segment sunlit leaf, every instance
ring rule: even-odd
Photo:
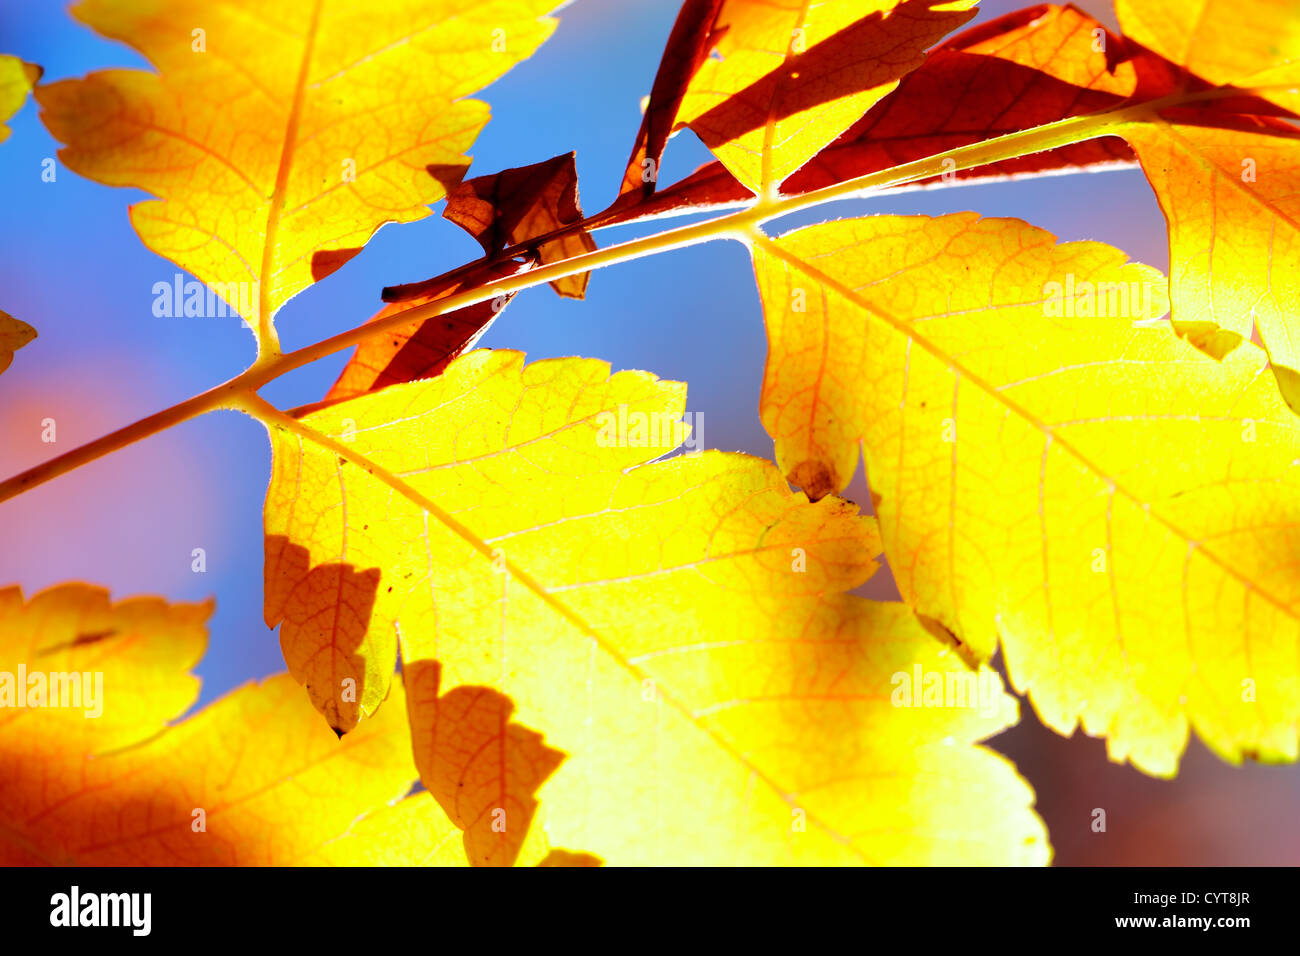
[[[160,71],[108,70],[40,87],[37,94],[48,129],[67,144],[59,155],[70,168],[101,183],[142,188],[161,198],[134,205],[131,218],[144,243],[218,290],[256,328],[266,325],[287,299],[349,261],[383,223],[419,220],[445,192],[426,165],[469,165],[464,153],[488,119],[487,105],[464,97],[492,82],[535,50],[555,26],[544,14],[555,0],[501,0],[467,5],[456,0],[407,0],[379,5],[367,0],[332,0],[309,7],[292,0],[227,0],[84,0],[72,12],[96,30],[139,49]]]
[[[848,482],[862,444],[889,562],[905,599],[972,658],[987,659],[1001,643],[1012,684],[1029,695],[1042,719],[1055,730],[1106,736],[1110,755],[1156,774],[1173,774],[1191,727],[1225,759],[1295,760],[1300,709],[1300,587],[1293,572],[1300,546],[1300,424],[1277,396],[1259,350],[1247,343],[1219,362],[1177,338],[1164,323],[1147,324],[1167,308],[1163,278],[1101,243],[1054,244],[1051,235],[1024,224],[963,214],[936,219],[885,216],[816,226],[755,244],[755,259],[772,348],[763,398],[764,422],[777,439],[778,460],[793,478],[826,493]]]
[[[923,63],[925,49],[972,17],[974,0],[841,0],[812,4],[796,0],[726,0],[713,26],[717,56],[703,59],[678,109],[678,122],[689,126],[744,185],[756,192],[774,188],[859,119],[869,108],[895,88],[900,78]]]
[[[64,585],[37,594],[26,604],[17,588],[0,589],[0,831],[0,860],[7,864],[114,865],[282,865],[299,863],[348,831],[358,818],[402,797],[415,774],[398,689],[397,706],[340,742],[324,727],[287,674],[243,687],[179,724],[168,725],[193,703],[200,683],[189,671],[202,653],[210,605],[169,605],[156,598],[138,598],[111,605],[104,591],[83,585]],[[358,863],[381,851],[393,862],[414,862],[424,848],[411,833],[405,843],[377,849],[358,839],[331,851],[330,863]],[[446,817],[425,794],[405,812],[434,826]]]
[[[1175,63],[1185,67],[1189,78],[1243,88],[1288,86],[1292,89],[1270,89],[1261,95],[1293,110],[1300,110],[1300,8],[1291,0],[1252,0],[1247,6],[1231,0],[1115,0],[1116,11],[1126,36]]]
[[[991,138],[1061,119],[1116,107],[1137,91],[1137,75],[1123,41],[1074,8],[1045,5],[1013,13],[959,34],[932,51],[917,69],[903,77],[897,88],[788,178],[781,186],[782,194],[797,195]],[[1136,156],[1123,140],[1113,136],[1078,142],[1005,161],[958,170],[920,182],[927,186],[981,182],[1007,178],[1101,169],[1132,164]],[[753,195],[718,161],[635,205],[622,207],[617,218],[627,220],[741,204]]]
[[[26,101],[28,94],[39,80],[43,70],[38,66],[24,62],[16,57],[0,53],[0,142],[4,142],[12,132],[4,123],[20,110]]]
[[[1027,789],[1004,760],[971,744],[1014,722],[1016,710],[990,670],[976,675],[927,635],[906,607],[844,595],[874,570],[875,527],[847,502],[793,495],[770,465],[745,456],[709,452],[643,465],[681,440],[670,425],[683,411],[683,386],[585,359],[547,360],[524,367],[517,352],[474,352],[454,362],[441,377],[342,402],[302,420],[315,434],[274,428],[275,471],[266,507],[268,623],[280,622],[286,659],[334,726],[345,731],[382,702],[399,642],[406,674],[437,661],[438,691],[411,697],[418,759],[473,783],[465,814],[503,808],[507,826],[526,826],[533,786],[548,838],[615,863],[1045,862],[1048,850]],[[462,742],[479,738],[427,703],[475,693],[464,688],[491,688],[510,699],[494,704],[497,721],[520,728],[483,739],[517,761],[548,754],[528,772],[492,777],[492,762],[442,756],[439,726]],[[895,707],[900,673],[983,686],[982,707]],[[435,769],[425,785],[436,794],[448,787]],[[656,421],[659,437],[633,430]],[[548,777],[554,751],[565,756]]]
[[[1268,114],[1269,103],[1239,99],[1227,104],[1167,110],[1147,122],[1131,124],[1119,131],[1135,148],[1168,222],[1174,326],[1211,354],[1219,357],[1256,333],[1269,355],[1280,390],[1292,408],[1300,413],[1300,284],[1294,264],[1300,254],[1300,133],[1293,124],[1264,115],[1233,115],[1228,108]],[[1118,3],[1121,22],[1131,35],[1184,69],[1184,76],[1170,69],[1170,88],[1201,89],[1207,82],[1242,87],[1287,82],[1300,88],[1300,9],[1285,0],[1267,0],[1245,16],[1236,3],[1200,0],[1175,5],[1158,0],[1152,4]],[[1260,94],[1273,102],[1300,110],[1300,93],[1274,90]]]

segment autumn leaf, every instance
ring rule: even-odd
[[[560,765],[566,755],[546,746],[540,735],[509,720],[515,707],[508,697],[489,687],[458,687],[440,696],[440,665],[431,661],[414,661],[403,673],[408,705],[417,764],[424,784],[455,825],[465,831],[464,846],[467,859],[478,865],[511,865],[521,851],[537,808],[535,791]]]
[[[538,163],[468,180],[449,190],[443,216],[466,230],[481,244],[490,262],[499,260],[507,247],[527,243],[555,232],[565,233],[538,244],[534,250],[538,263],[546,264],[571,258],[596,250],[596,243],[586,229],[562,230],[583,220],[578,196],[575,154],[569,153]],[[552,286],[560,296],[583,299],[591,273],[580,273],[551,282]],[[398,297],[386,290],[385,301],[401,301]]]
[[[802,194],[1012,132],[1118,106],[1138,91],[1138,73],[1122,40],[1073,7],[1042,5],[1007,15],[957,35],[930,52],[920,67],[903,77],[894,90],[781,184],[783,195]],[[1067,172],[1093,171],[1132,164],[1137,159],[1124,140],[1110,136],[1074,143],[991,164],[962,169],[920,181],[919,185],[961,184]],[[753,196],[720,162],[714,162],[635,206],[621,209],[616,222],[739,205]]]
[[[440,374],[452,360],[473,346],[516,294],[498,294],[482,302],[367,338],[359,344],[323,401],[294,411],[300,414],[326,404],[390,386]],[[445,279],[436,283],[418,283],[422,292],[409,296],[400,293],[395,302],[387,306],[368,321],[376,322],[426,303],[531,270],[536,265],[532,260],[521,262],[511,259],[470,271],[465,279]]]
[[[1170,111],[1148,122],[1126,126],[1121,132],[1135,148],[1168,221],[1174,327],[1212,355],[1221,356],[1258,332],[1283,395],[1292,408],[1300,413],[1300,279],[1292,265],[1300,254],[1300,131],[1267,117],[1222,118],[1205,125],[1203,111]]]
[[[1252,102],[1238,99],[1229,105],[1170,109],[1119,130],[1136,151],[1168,222],[1174,326],[1211,354],[1220,357],[1257,333],[1269,356],[1281,392],[1293,410],[1300,412],[1300,281],[1291,265],[1300,255],[1300,172],[1300,133],[1293,124],[1270,117],[1270,103],[1253,100],[1254,115],[1234,115],[1226,109],[1251,110]],[[1300,87],[1300,17],[1292,4],[1268,2],[1275,20],[1244,18],[1235,4],[1198,0],[1174,10],[1161,3],[1140,13],[1128,2],[1117,5],[1123,25],[1137,38],[1185,68],[1181,85],[1195,89],[1206,81],[1240,87],[1286,81]],[[1300,94],[1262,93],[1263,97],[1300,109]],[[1267,76],[1255,75],[1261,63],[1271,64]]]
[[[1224,759],[1295,760],[1300,716],[1300,596],[1292,569],[1300,548],[1296,458],[1300,427],[1265,375],[1265,356],[1248,342],[1217,362],[1150,320],[1167,308],[1160,275],[1099,243],[1054,244],[1051,235],[1022,223],[963,214],[939,218],[883,216],[810,227],[776,239],[754,238],[754,255],[771,345],[761,410],[784,471],[823,494],[848,482],[862,446],[892,570],[906,600],[975,659],[988,659],[1001,642],[1013,687],[1028,693],[1044,723],[1068,735],[1080,720],[1087,733],[1106,737],[1110,756],[1161,776],[1174,773],[1191,727]]]
[[[25,603],[18,588],[0,589],[0,769],[6,782],[0,790],[0,860],[7,865],[285,865],[302,863],[411,865],[442,860],[433,834],[459,834],[428,795],[416,794],[395,804],[409,789],[414,773],[399,687],[394,690],[397,706],[340,742],[323,727],[287,674],[245,686],[178,724],[169,723],[194,703],[200,682],[189,672],[203,652],[209,605],[170,605],[157,598],[137,598],[111,605],[104,590],[72,583],[43,591]],[[396,820],[404,823],[404,839],[379,842],[372,838]],[[542,861],[552,849],[542,841],[530,849],[533,862]]]
[[[1131,61],[1122,58],[1123,42],[1074,7],[1039,6],[1008,15],[965,32],[931,52],[924,63],[901,81],[898,88],[787,181],[782,192],[799,194],[988,139],[1064,119],[1114,108],[1137,91],[1137,74]],[[967,170],[953,170],[948,177],[927,181],[985,181],[1050,173],[1089,171],[1133,163],[1134,156],[1121,139],[1106,136]]]
[[[1027,789],[1004,760],[972,744],[1015,722],[1015,706],[989,670],[974,674],[926,634],[907,608],[844,595],[874,570],[875,528],[850,503],[792,495],[772,466],[746,456],[707,452],[645,465],[680,441],[683,386],[585,359],[547,360],[524,367],[519,353],[478,351],[459,358],[441,376],[343,402],[272,429],[275,468],[267,502],[267,621],[279,624],[287,662],[335,728],[346,731],[382,702],[399,645],[407,678],[438,665],[438,687],[410,694],[416,753],[430,791],[461,802],[463,822],[503,809],[508,834],[534,807],[550,839],[615,863],[1045,862],[1048,850]],[[899,674],[984,683],[986,708],[893,706]],[[476,688],[490,688],[510,701],[494,698],[485,724],[472,719]],[[476,744],[505,755],[506,775],[490,773],[501,761],[468,759]],[[644,429],[617,437],[619,419]]]
[[[614,208],[638,202],[649,197],[657,187],[659,167],[668,141],[673,131],[682,101],[695,75],[710,51],[714,37],[713,27],[725,0],[684,0],[669,37],[646,104],[642,124],[627,165]]]
[[[490,83],[533,52],[553,30],[554,21],[543,16],[555,0],[507,0],[469,5],[449,0],[412,0],[384,6],[382,18],[367,0],[334,0],[307,8],[293,1],[208,3],[204,0],[83,0],[73,14],[103,34],[127,43],[149,58],[160,73],[116,69],[42,86],[37,93],[47,127],[67,145],[59,155],[71,169],[103,183],[142,188],[161,198],[132,207],[132,223],[147,246],[203,280],[239,310],[269,348],[274,314],[290,297],[349,261],[383,223],[420,220],[445,190],[425,169],[430,164],[467,166],[464,153],[488,119],[487,105],[464,97]]]
[[[756,193],[769,192],[859,119],[869,108],[896,87],[900,78],[923,63],[925,49],[973,16],[974,0],[939,3],[928,0],[849,0],[810,4],[793,0],[726,0],[713,26],[718,58],[704,58],[681,100],[677,123],[688,125],[743,184]]]
[[[1246,10],[1241,4],[1213,0],[1116,0],[1115,9],[1126,36],[1185,69],[1185,78],[1191,86],[1198,80],[1244,88],[1288,86],[1292,89],[1270,89],[1260,94],[1294,111],[1300,109],[1300,17],[1300,12],[1291,0],[1253,0]]]
[[[28,94],[39,80],[43,70],[38,66],[24,62],[16,57],[0,53],[0,144],[9,137],[11,131],[5,122],[18,112],[26,101]]]
[[[17,350],[35,339],[37,334],[34,328],[0,310],[0,372],[5,371],[12,362],[14,354]]]
[[[463,868],[471,865],[461,841],[461,832],[427,793],[416,793],[391,806],[381,807],[357,821],[342,835],[327,842],[300,861],[304,866],[410,866]],[[593,867],[603,865],[599,858],[583,852],[552,848],[540,829],[529,830],[517,865],[545,867]]]

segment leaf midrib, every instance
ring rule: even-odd
[[[1193,545],[1228,576],[1264,599],[1288,617],[1300,623],[1300,609],[1293,608],[1243,575],[1197,538],[1180,528],[1139,495],[1111,476],[1099,465],[1044,421],[965,365],[962,361],[916,330],[913,324],[902,320],[885,307],[869,302],[854,289],[810,265],[768,237],[760,234],[751,239],[769,253],[808,275],[813,280],[829,286],[870,314],[883,320],[898,333],[919,346],[1012,412],[1073,456],[1087,469],[1151,516],[1169,532],[1186,543]]]
[[[299,435],[336,454],[346,458],[435,518],[489,561],[497,560],[494,549],[474,532],[411,485],[358,452],[301,422],[290,418],[267,404],[264,410],[274,413],[271,417]],[[507,557],[505,564],[510,575],[545,604],[589,638],[616,663],[640,682],[650,677],[579,614],[555,596],[530,574]],[[710,728],[703,726],[683,702],[656,681],[659,696],[683,717],[689,725],[709,738],[716,747],[769,788],[786,806],[797,807],[789,791]],[[830,840],[849,849],[858,858],[869,864],[875,863],[850,839],[817,815],[804,808],[807,819],[823,831]]]
[[[267,213],[259,289],[259,301],[257,327],[259,341],[264,347],[271,334],[271,302],[272,271],[277,249],[280,220],[287,197],[288,186],[296,151],[297,140],[306,93],[307,79],[319,30],[324,0],[314,0],[294,87],[290,109],[286,122],[284,136],[276,178]]]

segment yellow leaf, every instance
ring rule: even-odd
[[[32,327],[0,310],[0,372],[5,371],[11,364],[16,351],[36,338],[38,333]]]
[[[1289,264],[1300,254],[1299,202],[1300,135],[1290,123],[1264,117],[1234,115],[1210,102],[1205,107],[1168,110],[1146,122],[1129,124],[1117,130],[1135,149],[1168,222],[1174,327],[1211,355],[1221,357],[1257,332],[1269,355],[1280,390],[1291,407],[1300,413],[1300,284]],[[1205,82],[1246,88],[1263,87],[1259,95],[1290,109],[1300,109],[1300,8],[1288,0],[1262,0],[1244,17],[1238,4],[1214,0],[1117,0],[1117,11],[1127,35],[1170,61],[1173,82],[1193,91]],[[1268,114],[1272,107],[1260,100],[1240,100],[1235,107]],[[1159,76],[1158,64],[1147,71]]]
[[[359,820],[343,835],[326,843],[301,862],[305,865],[350,866],[401,866],[468,867],[470,862],[462,845],[461,832],[427,793],[416,793],[392,806],[381,808]],[[602,861],[589,854],[551,848],[540,829],[534,828],[529,831],[520,854],[519,866],[600,866]]]
[[[900,78],[924,62],[924,50],[971,18],[976,0],[837,0],[813,4],[799,0],[726,0],[714,24],[717,56],[704,59],[686,91],[678,111],[678,122],[689,125],[738,179],[756,192],[770,191],[857,121],[867,110],[896,87]]]
[[[161,198],[134,205],[131,218],[145,245],[202,279],[248,320],[267,346],[273,315],[290,297],[347,262],[382,224],[422,219],[445,190],[425,169],[429,164],[467,166],[464,153],[488,119],[487,105],[463,97],[487,85],[534,51],[552,31],[555,21],[542,16],[556,0],[505,0],[467,5],[456,0],[405,0],[377,5],[369,0],[236,0],[84,0],[73,13],[100,32],[137,48],[161,71],[109,70],[41,87],[37,94],[50,132],[68,144],[59,154],[70,168],[101,183],[142,188]]]
[[[111,605],[103,590],[74,583],[43,591],[24,604],[18,588],[0,589],[0,779],[0,860],[6,864],[117,865],[278,865],[321,861],[354,865],[382,855],[390,862],[415,863],[432,852],[413,832],[398,846],[375,847],[359,836],[325,848],[351,832],[355,820],[406,794],[414,774],[399,688],[395,707],[341,742],[322,725],[287,674],[244,687],[176,726],[166,724],[194,703],[199,682],[189,671],[202,653],[210,605],[169,605],[156,598],[138,598]],[[407,819],[425,819],[425,832],[451,826],[426,794],[402,812]]]
[[[1295,111],[1300,105],[1300,55],[1300,9],[1293,0],[1253,0],[1247,8],[1232,0],[1116,0],[1115,8],[1125,36],[1187,69],[1191,74],[1216,85],[1229,85],[1244,88],[1291,85],[1291,90],[1271,89],[1261,95]]]
[[[39,80],[42,74],[41,67],[26,63],[16,57],[0,53],[0,144],[10,136],[11,130],[4,123],[19,111],[24,104],[28,94]]]
[[[1211,126],[1193,111],[1167,111],[1164,117],[1124,126],[1118,131],[1134,147],[1168,222],[1174,326],[1206,351],[1219,358],[1258,331],[1283,395],[1293,410],[1300,411],[1300,277],[1293,265],[1300,257],[1300,135],[1287,124],[1250,117],[1217,116]]]
[[[1002,644],[1012,685],[1029,693],[1044,722],[1067,735],[1080,719],[1086,732],[1106,737],[1111,758],[1163,776],[1174,772],[1191,726],[1224,759],[1295,760],[1300,716],[1300,588],[1292,571],[1300,549],[1300,425],[1267,379],[1263,354],[1245,343],[1219,363],[1148,320],[1166,309],[1163,278],[1097,242],[1056,244],[1049,234],[1017,221],[960,215],[939,218],[883,216],[807,228],[775,240],[755,239],[755,260],[772,346],[762,408],[785,469],[820,477],[829,491],[848,481],[861,441],[891,567],[906,600],[982,660]]]
[[[708,452],[647,464],[682,441],[670,424],[684,412],[684,387],[587,359],[547,360],[524,367],[519,353],[478,351],[456,360],[441,376],[350,400],[272,429],[275,464],[266,510],[268,623],[281,620],[286,658],[334,725],[344,730],[381,701],[399,639],[407,679],[436,660],[443,690],[411,694],[416,753],[434,794],[466,781],[466,815],[503,808],[505,828],[526,826],[533,789],[541,778],[539,819],[553,844],[586,849],[610,863],[1044,863],[1049,851],[1029,790],[1003,759],[972,744],[1015,722],[1017,709],[991,671],[973,674],[925,633],[906,607],[845,595],[870,575],[878,548],[874,526],[848,502],[793,495],[770,465],[747,456]],[[541,747],[566,755],[554,773],[490,775],[487,763],[441,756],[440,731],[487,742],[509,762]],[[421,707],[484,686],[510,698],[494,712],[518,728],[484,737]],[[915,677],[979,688],[980,707],[895,706],[899,686]],[[345,700],[343,677],[358,681],[358,705]]]

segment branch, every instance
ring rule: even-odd
[[[249,401],[266,404],[254,393],[279,376],[377,335],[491,299],[573,275],[719,239],[734,239],[747,243],[754,229],[766,222],[822,204],[955,171],[1007,160],[1114,133],[1122,126],[1145,119],[1170,106],[1255,92],[1229,88],[1218,88],[1194,94],[1179,93],[1157,100],[1062,120],[958,148],[802,194],[762,200],[731,213],[556,262],[491,284],[445,297],[357,327],[283,355],[266,349],[247,370],[221,385],[32,468],[0,484],[0,503],[126,446],[214,409],[233,408],[250,411]],[[513,251],[522,252],[541,241],[535,238]],[[585,220],[564,228],[570,231],[585,227]],[[478,261],[447,275],[482,264]]]

